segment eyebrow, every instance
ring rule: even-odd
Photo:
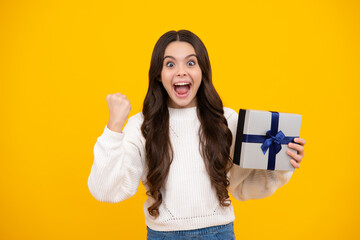
[[[195,55],[197,54],[192,54],[188,55],[184,58],[186,59],[192,56],[198,57]],[[173,56],[166,56],[165,55],[164,60],[167,58],[170,58],[176,60]]]

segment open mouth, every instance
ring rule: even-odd
[[[189,95],[191,88],[191,83],[187,82],[182,82],[180,83],[175,83],[173,86],[174,91],[177,96],[180,97],[187,97]]]

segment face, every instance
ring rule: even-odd
[[[198,63],[195,51],[192,45],[186,42],[178,41],[174,41],[169,44],[165,50],[163,66],[161,74],[161,81],[168,94],[169,98],[168,106],[174,108],[188,108],[197,106],[197,101],[196,97],[197,91],[201,83],[202,73]]]

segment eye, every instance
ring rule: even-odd
[[[194,66],[195,65],[195,61],[191,60],[187,63],[189,67],[190,66]]]
[[[173,67],[174,65],[174,63],[172,62],[167,62],[166,65],[168,67]]]

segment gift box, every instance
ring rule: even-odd
[[[291,165],[290,161],[291,157],[285,152],[289,149],[295,152],[297,151],[288,147],[288,142],[294,142],[293,139],[299,137],[302,116],[297,114],[283,113],[267,111],[250,110],[240,109],[234,151],[233,162],[243,168],[275,170],[287,170],[294,171],[295,168]]]

